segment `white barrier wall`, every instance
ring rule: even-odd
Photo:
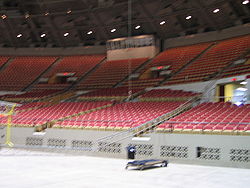
[[[238,81],[245,80],[247,77],[247,75],[239,75],[241,76],[237,76],[225,78],[219,79],[215,81],[215,80],[203,82],[198,82],[185,84],[181,84],[166,86],[157,87],[153,88],[149,88],[148,90],[157,89],[165,89],[182,90],[187,91],[198,92],[203,93],[204,89],[209,85],[210,85],[209,90],[206,95],[205,98],[212,102],[215,95],[216,89],[216,85],[225,83],[229,83],[232,82],[232,79],[236,79],[236,81]],[[210,83],[213,83],[211,86]],[[249,92],[249,89],[248,90]]]
[[[199,164],[221,166],[225,166],[245,168],[250,168],[250,137],[248,136],[212,135],[176,134],[162,134],[152,133],[148,135],[151,139],[148,141],[133,141],[129,138],[119,141],[107,146],[107,145],[104,146],[105,142],[101,142],[97,143],[96,140],[104,136],[112,135],[115,132],[103,131],[73,130],[69,129],[48,129],[46,134],[43,136],[33,136],[33,128],[18,128],[14,127],[11,132],[12,140],[16,147],[23,147],[27,149],[36,149],[54,152],[65,152],[86,155],[119,158],[127,158],[127,154],[126,147],[133,144],[136,148],[136,159],[148,159],[152,158],[161,159],[167,159],[171,162],[177,162],[193,164]],[[5,142],[2,137],[1,143]]]

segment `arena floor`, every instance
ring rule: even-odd
[[[0,187],[3,188],[112,188],[197,188],[248,188],[250,184],[250,169],[227,168],[177,164],[170,163],[168,167],[152,168],[141,171],[137,170],[124,170],[128,160],[118,159],[103,158],[80,156],[76,156],[61,154],[29,151],[3,148],[0,151]]]

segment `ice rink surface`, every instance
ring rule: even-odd
[[[147,169],[142,171],[138,170],[124,170],[128,161],[123,159],[102,158],[82,156],[73,156],[61,154],[29,151],[2,148],[0,151],[0,188],[250,188],[250,169],[228,168],[178,164],[170,163],[168,167],[155,168]]]

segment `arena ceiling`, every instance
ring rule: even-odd
[[[79,46],[104,44],[109,39],[131,35],[134,36],[144,34],[153,34],[160,39],[164,39],[181,36],[212,31],[219,31],[223,29],[239,25],[250,23],[250,10],[248,0],[0,0],[0,46],[5,47],[60,47]]]

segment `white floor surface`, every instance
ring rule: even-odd
[[[170,163],[168,167],[154,168],[141,171],[137,170],[124,170],[128,160],[119,159],[103,158],[80,156],[65,156],[61,154],[28,151],[2,148],[0,151],[0,188],[250,188],[250,169],[227,168],[191,165],[175,164]]]

